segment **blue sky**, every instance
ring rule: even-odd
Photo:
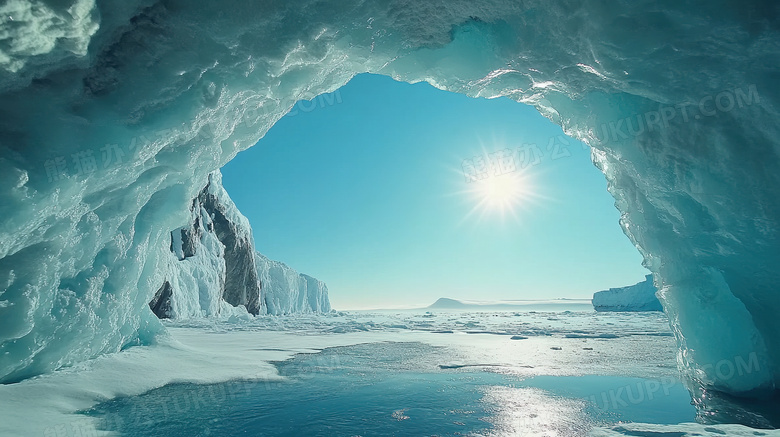
[[[300,103],[256,144],[223,167],[224,186],[252,224],[258,251],[328,283],[334,309],[415,307],[428,305],[440,297],[477,300],[588,298],[597,290],[640,282],[647,272],[641,265],[641,257],[619,227],[619,215],[607,190],[604,176],[591,164],[588,148],[566,136],[533,108],[507,99],[474,99],[436,89],[425,83],[409,85],[379,75],[359,75],[334,94]],[[507,150],[496,170],[493,166],[500,150]],[[487,166],[480,167],[479,156]]]

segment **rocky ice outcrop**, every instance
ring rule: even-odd
[[[646,275],[645,281],[629,286],[614,288],[594,293],[592,302],[593,306],[596,311],[619,311],[632,312],[655,311],[662,311],[663,308],[656,295],[657,289],[654,285],[652,275]]]
[[[208,175],[208,183],[193,201],[190,208],[191,216],[189,225],[171,232],[170,253],[164,269],[165,281],[148,305],[159,318],[183,318],[239,315],[244,314],[287,314],[303,312],[330,312],[327,286],[321,281],[299,273],[284,264],[269,259],[255,251],[253,236],[248,220],[240,213],[221,184],[221,173],[217,171]]]

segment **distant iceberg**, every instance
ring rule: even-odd
[[[600,291],[595,293],[592,301],[594,309],[601,312],[607,311],[643,312],[646,311],[663,311],[663,307],[656,295],[657,289],[654,285],[652,275],[646,275],[646,280],[633,285]]]

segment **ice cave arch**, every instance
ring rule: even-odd
[[[440,88],[473,96],[504,96],[536,106],[544,115],[593,147],[595,163],[606,175],[626,232],[656,275],[679,345],[681,366],[697,384],[740,396],[759,396],[775,390],[780,378],[780,269],[780,144],[778,68],[780,10],[774,1],[667,2],[499,0],[296,1],[292,2],[139,0],[117,3],[104,0],[11,0],[0,7],[0,185],[0,382],[12,382],[136,344],[151,343],[162,328],[147,304],[164,280],[162,257],[169,245],[169,232],[186,223],[189,204],[206,183],[208,174],[257,141],[297,100],[336,90],[358,72],[373,72],[409,82],[426,81]]]

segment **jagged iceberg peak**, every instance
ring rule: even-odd
[[[680,346],[680,361],[695,381],[738,395],[773,389],[780,379],[780,296],[776,292],[780,241],[778,88],[774,80],[780,40],[776,2],[708,2],[656,4],[610,1],[605,3],[490,0],[238,2],[168,2],[32,2],[40,13],[0,18],[0,33],[14,42],[0,51],[0,203],[5,211],[0,220],[0,381],[11,381],[153,339],[160,328],[148,305],[165,280],[170,230],[186,225],[191,213],[188,207],[209,174],[256,141],[299,99],[335,90],[357,72],[376,72],[411,82],[425,80],[439,87],[474,96],[504,96],[533,105],[571,134],[588,142],[622,213],[622,227],[645,257],[645,264],[654,274]],[[714,368],[754,356],[760,370],[723,377]],[[57,26],[41,25],[46,16],[56,16]],[[3,8],[26,8],[21,1],[10,1]]]
[[[148,305],[157,317],[181,319],[196,317],[232,317],[245,315],[326,312],[330,311],[327,285],[316,279],[299,273],[283,263],[272,261],[255,251],[253,235],[248,220],[239,211],[222,185],[220,172],[216,171],[208,175],[208,183],[193,201],[190,208],[191,218],[188,225],[171,232],[170,253],[164,272],[165,279]]]
[[[221,173],[217,171],[208,175],[208,183],[193,201],[190,207],[191,217],[188,225],[171,232],[169,264],[165,267],[165,279],[149,305],[159,318],[183,318],[203,316],[216,316],[226,313],[232,313],[231,308],[240,306],[251,314],[265,313],[260,294],[260,284],[255,265],[255,251],[252,233],[248,220],[240,213],[221,185]]]

